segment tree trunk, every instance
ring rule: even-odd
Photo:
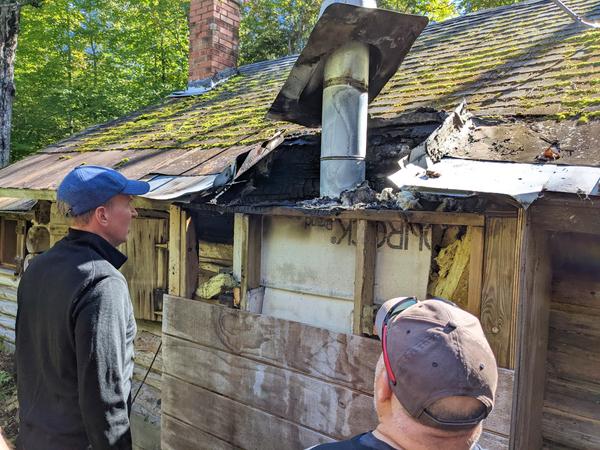
[[[12,109],[15,92],[14,79],[14,63],[19,25],[20,5],[15,4],[11,5],[0,5],[0,168],[8,165],[10,161],[10,139],[12,116]]]

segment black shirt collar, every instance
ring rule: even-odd
[[[127,261],[127,257],[100,235],[82,230],[70,228],[66,239],[74,243],[81,243],[92,247],[100,256],[106,260],[118,270]]]

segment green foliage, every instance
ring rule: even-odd
[[[308,0],[250,0],[243,3],[242,20],[240,27],[240,63],[243,64],[257,61],[272,59],[288,55],[299,53],[304,46],[312,28],[316,22],[320,6],[320,1]]]
[[[307,0],[249,0],[244,3],[240,31],[240,60],[242,64],[258,61],[272,59],[300,52],[304,46],[309,35],[318,17],[321,1]],[[492,7],[514,3],[518,0],[378,0],[378,7],[406,13],[424,15],[433,21],[439,22],[458,15]]]
[[[10,373],[7,372],[3,370],[0,370],[0,389],[1,389],[12,383],[13,379]]]
[[[516,3],[521,0],[458,0],[458,4],[459,10],[463,13],[478,11],[484,9],[508,5]]]
[[[21,28],[15,68],[16,95],[13,114],[12,159],[16,160],[38,149],[92,125],[116,118],[159,100],[169,93],[186,85],[187,77],[188,34],[187,15],[190,0],[54,0],[43,2],[42,8],[23,8],[21,18]]]

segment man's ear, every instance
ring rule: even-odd
[[[374,394],[376,398],[379,403],[384,402],[390,399],[393,394],[390,386],[388,377],[387,372],[385,369],[377,371],[375,383],[375,390]]]
[[[97,207],[94,214],[97,221],[100,225],[106,225],[108,222],[106,206],[100,206],[98,207]]]

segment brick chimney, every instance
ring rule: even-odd
[[[212,77],[217,73],[237,66],[239,35],[240,11],[242,0],[191,0],[189,17],[190,25],[190,48],[188,85],[195,86],[199,81]]]

